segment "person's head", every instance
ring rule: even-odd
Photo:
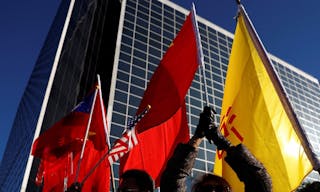
[[[299,192],[313,192],[320,191],[320,182],[316,181],[314,182],[305,183],[296,191]]]
[[[216,175],[210,174],[206,174],[196,181],[192,188],[192,191],[195,192],[232,192],[230,184],[224,179],[221,177]]]
[[[154,182],[150,175],[146,172],[142,170],[132,169],[130,170],[128,170],[122,174],[120,178],[120,182],[118,190],[118,192],[153,192],[154,188]]]

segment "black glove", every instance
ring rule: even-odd
[[[207,135],[208,131],[214,127],[214,113],[215,113],[213,109],[207,106],[205,106],[203,111],[200,115],[199,123],[198,124],[194,135],[199,138],[202,138]]]
[[[200,115],[199,123],[196,130],[194,135],[199,138],[203,138],[205,136],[208,140],[211,145],[212,141],[217,147],[220,150],[224,150],[228,149],[231,145],[230,141],[225,138],[214,124],[214,116],[215,112],[212,107],[205,106],[203,111]]]
[[[215,126],[210,126],[213,127],[206,132],[206,137],[211,145],[212,141],[213,141],[216,146],[217,146],[218,150],[224,150],[228,149],[231,145],[231,142],[225,138],[219,130],[218,130],[219,128]]]

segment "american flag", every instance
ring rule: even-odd
[[[136,136],[135,127],[136,124],[147,114],[151,107],[149,104],[144,111],[140,114],[128,119],[127,127],[122,135],[122,137],[116,140],[112,148],[109,152],[108,161],[109,159],[110,164],[111,164],[116,161],[126,153],[131,150],[134,146],[138,144],[138,140]]]

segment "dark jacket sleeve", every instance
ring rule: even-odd
[[[245,185],[245,192],[272,192],[272,184],[271,179],[269,175],[261,162],[258,161],[244,145],[240,144],[239,145],[230,147],[227,151],[227,155],[225,158],[226,161],[236,173],[238,177]]]
[[[178,144],[172,156],[169,160],[165,169],[161,177],[160,186],[161,191],[168,192],[185,192],[186,190],[186,177],[189,176],[193,167],[195,159],[197,156],[197,150],[193,147],[187,144]]]

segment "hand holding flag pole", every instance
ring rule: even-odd
[[[192,9],[193,15],[192,13],[193,24],[195,25],[194,30],[195,30],[197,46],[198,54],[198,58],[200,73],[200,81],[203,82],[204,91],[205,97],[205,102],[206,106],[210,107],[209,104],[209,97],[207,87],[205,72],[205,67],[204,58],[203,54],[201,41],[198,24],[196,20],[196,11],[195,6],[196,5],[192,4]],[[215,110],[212,107],[213,113],[213,114],[217,114]],[[215,127],[216,125],[215,116],[214,118],[213,116]],[[239,1],[240,4],[240,0],[236,0]]]

